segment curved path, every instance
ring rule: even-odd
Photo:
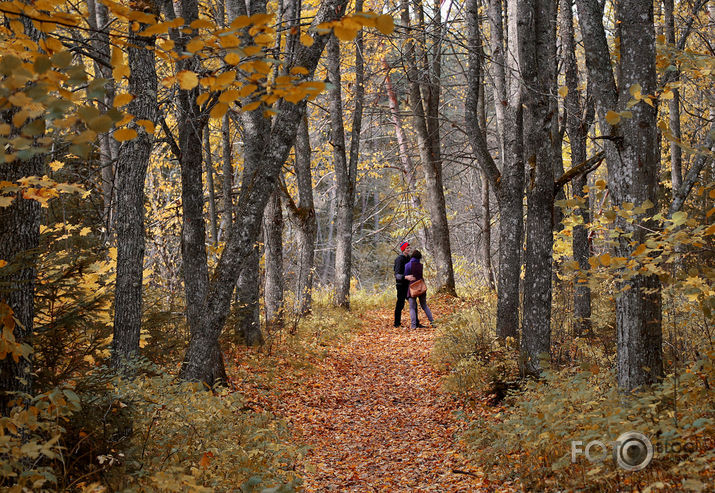
[[[434,329],[395,329],[385,315],[371,312],[364,315],[366,328],[350,341],[334,348],[300,387],[282,395],[278,413],[287,417],[301,440],[311,447],[301,466],[307,491],[485,491],[481,471],[468,463],[458,439],[463,423],[454,415],[459,403],[440,388],[441,375],[429,362],[434,336]]]

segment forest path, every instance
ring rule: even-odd
[[[402,329],[393,328],[391,310],[363,312],[364,328],[348,342],[338,343],[317,366],[316,371],[306,378],[301,386],[282,396],[281,413],[291,421],[298,439],[311,447],[301,466],[306,491],[477,491],[483,488],[482,473],[471,465],[463,455],[463,447],[458,440],[465,423],[453,414],[460,408],[459,401],[441,389],[441,373],[429,362],[436,331],[430,328],[405,329],[410,317],[405,310]],[[440,302],[430,303],[438,319],[450,309]]]

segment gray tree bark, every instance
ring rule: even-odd
[[[409,196],[410,204],[413,210],[418,211],[422,209],[422,205],[417,188],[417,182],[415,174],[415,167],[409,153],[407,140],[400,120],[398,99],[392,84],[390,74],[390,68],[386,60],[382,58],[382,65],[386,72],[385,77],[385,86],[388,97],[390,112],[395,128],[395,132],[398,144],[400,161],[405,182]],[[426,227],[418,229],[418,237],[421,245],[427,247],[428,232]]]
[[[329,92],[330,140],[333,150],[333,162],[335,171],[336,201],[336,235],[334,285],[334,302],[336,306],[349,308],[349,298],[351,271],[352,235],[355,176],[351,174],[347,161],[343,119],[343,111],[340,69],[340,51],[338,38],[333,35],[328,42],[326,53],[326,58],[328,77],[332,86]]]
[[[427,207],[431,221],[431,234],[437,274],[435,291],[456,295],[449,231],[446,214],[446,207],[443,188],[441,146],[439,126],[439,107],[441,84],[441,45],[443,25],[441,21],[439,0],[435,0],[435,8],[433,12],[433,37],[432,53],[428,54],[427,46],[421,46],[419,50],[424,50],[422,78],[418,72],[415,45],[412,36],[407,39],[405,45],[405,61],[410,89],[409,101],[413,114],[413,120],[418,139],[419,154],[426,182],[427,196]],[[401,19],[404,26],[409,27],[411,23],[408,1],[402,0]],[[415,7],[418,12],[418,17],[423,19],[422,4],[416,2]],[[427,29],[425,23],[421,22],[420,29]]]
[[[522,328],[522,355],[525,373],[538,375],[543,368],[540,359],[550,355],[552,279],[553,215],[555,193],[554,174],[554,164],[560,151],[557,125],[552,120],[558,117],[558,111],[553,111],[556,92],[556,19],[557,5],[555,0],[522,0],[519,9],[519,56],[521,72],[524,83],[524,153],[529,172],[527,187],[527,230],[524,287],[524,302]]]
[[[284,196],[288,212],[297,229],[298,235],[299,260],[296,293],[296,312],[301,315],[305,315],[311,311],[314,273],[315,248],[317,231],[317,225],[313,194],[311,167],[311,151],[307,120],[304,116],[299,124],[295,145],[295,169],[298,192],[298,200],[296,205],[285,191]]]
[[[588,124],[581,102],[582,98],[578,88],[579,84],[578,66],[576,58],[572,8],[573,0],[562,0],[560,14],[561,46],[567,92],[565,99],[566,117],[566,129],[569,139],[572,166],[585,161],[587,157],[587,142]],[[590,223],[590,211],[587,200],[584,206],[577,210],[584,224],[574,227],[572,241],[573,258],[579,265],[580,274],[574,281],[574,336],[583,336],[591,333],[591,293],[587,278],[590,267],[589,260],[590,254],[587,229],[586,224]],[[573,181],[573,198],[587,199],[583,189],[587,182],[587,174],[582,174]]]
[[[208,264],[207,260],[205,222],[203,215],[204,202],[202,172],[203,163],[202,132],[209,115],[202,113],[196,101],[198,87],[191,90],[178,90],[177,107],[177,121],[180,122],[177,155],[181,168],[183,221],[182,226],[182,261],[187,319],[192,341],[202,329],[203,319],[202,308],[206,302],[208,283]],[[226,374],[222,355],[217,338],[206,342],[204,366],[205,375],[211,375],[204,380],[212,385],[216,382],[226,380]],[[180,14],[188,24],[198,18],[198,0],[186,0],[180,3]],[[187,42],[195,35],[195,31],[185,32],[173,29],[170,33],[178,51],[182,52]],[[192,56],[177,61],[177,69],[200,72],[201,66],[198,57]],[[171,19],[176,17],[173,3],[165,0],[161,5],[167,17]]]
[[[95,0],[88,0],[88,22],[96,31],[92,38],[95,55],[101,62],[95,61],[94,66],[97,75],[107,80],[103,101],[105,111],[113,107],[113,102],[115,94],[115,84],[112,74],[109,34],[110,20],[108,8],[101,2],[95,2]],[[115,173],[115,160],[117,159],[119,146],[117,141],[107,132],[98,136],[99,142],[103,200],[104,208],[105,240],[111,242],[114,235]]]
[[[153,143],[153,136],[145,131],[141,125],[133,124],[137,137],[122,144],[117,161],[117,212],[116,223],[117,245],[117,266],[115,292],[114,334],[112,346],[112,364],[116,367],[122,367],[122,362],[138,354],[141,324],[144,258],[145,251],[144,204],[144,184]],[[154,51],[154,37],[146,37],[130,30],[129,36],[128,61],[130,69],[129,91],[134,97],[127,107],[127,111],[138,120],[156,121],[158,116],[157,81]]]
[[[503,97],[499,88],[495,96],[495,103],[503,107],[503,122],[500,143],[503,155],[501,172],[492,157],[487,146],[484,132],[470,132],[472,148],[495,193],[500,212],[498,291],[496,334],[501,338],[518,338],[520,301],[519,294],[523,232],[523,193],[524,173],[522,139],[522,100],[520,83],[517,76],[519,69],[518,57],[517,0],[509,0],[506,5],[509,13],[508,38],[509,51],[504,61],[504,66],[510,77],[496,86],[503,87]],[[479,37],[476,5],[472,4],[468,17],[470,25],[470,43],[476,47],[479,43]],[[490,29],[493,31],[502,25],[501,3],[490,3]],[[492,32],[492,53],[499,54],[503,37]],[[470,52],[470,72],[480,61],[474,58],[474,53],[480,53],[473,48]],[[478,94],[478,90],[472,89],[472,99]],[[492,69],[493,73],[499,74],[500,70]]]
[[[643,94],[653,94],[656,88],[655,53],[655,38],[652,3],[644,0],[627,0],[618,7],[618,19],[621,31],[620,56],[620,87],[617,91],[603,24],[601,8],[596,0],[577,0],[579,16],[584,40],[587,66],[595,97],[602,134],[609,136],[605,143],[606,159],[608,167],[608,185],[613,205],[620,206],[625,203],[640,204],[647,200],[657,204],[657,173],[659,164],[655,109],[641,101],[630,109],[634,115],[613,126],[604,121],[607,110],[623,109],[631,97],[629,90],[632,85],[641,84]],[[616,316],[618,347],[618,382],[620,390],[627,392],[658,381],[663,374],[660,284],[658,277],[634,273],[619,283],[619,293],[616,299]],[[651,229],[656,226],[640,217],[632,224],[618,217],[615,226],[623,231],[615,250],[615,255],[627,257],[631,252],[630,241],[642,243],[645,239],[645,227]]]
[[[210,227],[211,241],[215,246],[218,242],[218,220],[215,195],[214,180],[214,174],[212,154],[210,143],[210,132],[208,126],[204,133],[204,150],[206,155],[205,162],[207,181],[209,212],[209,221]]]
[[[264,222],[263,226],[265,242],[265,282],[264,293],[267,330],[274,327],[279,328],[283,322],[284,303],[283,260],[283,217],[279,190],[276,190],[269,200],[264,213]]]
[[[223,210],[221,218],[221,238],[224,238],[230,230],[233,219],[233,201],[232,197],[233,179],[233,174],[232,151],[230,133],[230,120],[228,114],[223,116],[222,125],[222,153],[223,157],[222,168],[222,184]]]
[[[295,139],[298,125],[305,112],[305,102],[295,104],[280,100],[276,106],[277,114],[273,121],[268,138],[269,145],[264,146],[260,160],[256,162],[246,159],[241,188],[239,192],[236,217],[228,240],[220,258],[204,304],[201,329],[193,334],[182,366],[181,375],[183,379],[203,381],[212,385],[214,376],[211,370],[212,348],[217,346],[218,338],[223,328],[229,310],[233,288],[240,274],[248,264],[247,259],[258,237],[264,208],[275,186],[282,166],[285,162]],[[305,67],[308,72],[307,77],[312,77],[327,40],[327,35],[319,35],[311,47],[301,46],[295,58],[296,65]],[[338,19],[344,14],[347,0],[323,0],[313,21],[313,26]]]
[[[32,339],[34,315],[34,293],[37,274],[36,259],[40,236],[39,231],[42,215],[40,204],[34,200],[22,198],[22,193],[18,192],[12,204],[7,207],[0,208],[0,258],[7,261],[8,265],[0,269],[0,302],[6,303],[20,323],[15,325],[13,333],[17,343],[32,345]],[[7,416],[11,408],[10,402],[16,398],[15,392],[29,393],[32,388],[32,361],[27,358],[21,358],[16,362],[12,356],[8,355],[0,361],[0,416]],[[44,156],[38,155],[28,160],[0,163],[0,180],[14,182],[26,176],[42,176],[44,168]],[[2,117],[4,122],[11,123],[11,114],[5,111]]]
[[[259,296],[260,298],[260,248],[258,243],[255,243],[253,248],[247,255],[245,268],[241,272],[238,281],[237,289],[238,299],[235,311],[238,331],[245,345],[250,346],[256,346],[264,344],[264,338],[261,330]]]
[[[473,152],[477,157],[481,170],[481,204],[482,208],[481,225],[481,243],[480,254],[487,284],[491,289],[495,289],[495,284],[491,261],[491,224],[489,194],[489,181],[486,169],[490,166],[490,162],[483,162],[488,151],[486,147],[486,120],[484,100],[484,55],[481,42],[478,9],[478,2],[474,0],[468,0],[466,4],[466,11],[469,41],[467,79],[467,95],[465,103],[465,121],[467,132],[471,137],[470,142]],[[492,170],[497,175],[499,170]],[[496,166],[492,161],[491,165]],[[501,113],[503,119],[503,109]]]
[[[678,87],[671,89],[674,97],[668,102],[670,131],[674,138],[679,142],[682,138],[681,134],[680,115],[680,95]],[[672,189],[674,192],[680,189],[682,185],[682,150],[678,143],[670,142],[671,168],[671,177]],[[674,0],[663,0],[665,23],[665,33],[667,43],[675,47],[676,43],[674,12]],[[676,81],[680,78],[676,70],[675,76],[671,76]]]

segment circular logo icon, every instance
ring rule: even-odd
[[[620,435],[616,442],[616,459],[619,466],[628,471],[639,471],[646,467],[651,461],[653,457],[653,446],[649,439],[641,433],[635,432],[627,432]]]

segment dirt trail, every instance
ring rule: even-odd
[[[366,329],[349,342],[335,348],[319,365],[316,372],[306,380],[303,388],[284,396],[280,407],[291,421],[300,439],[312,447],[302,466],[307,491],[477,491],[482,489],[481,473],[462,456],[458,437],[463,425],[453,414],[459,405],[455,399],[440,389],[440,374],[429,362],[434,336],[434,329],[395,329],[384,314],[368,313],[365,317]]]

